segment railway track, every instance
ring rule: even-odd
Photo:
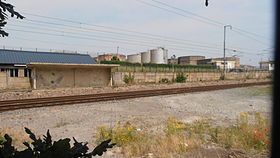
[[[271,84],[271,82],[256,82],[254,83],[231,84],[223,85],[214,85],[208,86],[190,87],[181,88],[159,89],[153,90],[131,91],[126,92],[106,93],[96,94],[82,95],[68,96],[56,97],[40,98],[32,99],[12,100],[0,101],[0,112],[8,111],[12,110],[29,108],[42,107],[51,106],[55,106],[71,104],[76,104],[96,102],[107,101],[127,99],[143,97],[147,97],[163,95],[167,95],[187,93],[208,91],[228,89],[235,88],[246,87],[258,85],[262,85]]]

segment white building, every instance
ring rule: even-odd
[[[274,69],[274,62],[272,61],[263,61],[259,63],[260,65],[260,69],[271,71],[275,70]]]

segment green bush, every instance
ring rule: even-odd
[[[225,75],[221,75],[220,78],[220,80],[225,80]]]
[[[176,82],[179,83],[185,83],[186,81],[186,77],[184,73],[182,72],[178,73],[177,74],[177,75],[175,79]]]
[[[12,144],[12,138],[7,134],[3,135],[5,140],[0,142],[0,157],[3,158],[90,158],[97,155],[101,156],[104,152],[106,152],[108,148],[111,148],[116,145],[115,143],[111,144],[110,145],[111,139],[104,141],[99,145],[91,152],[88,152],[89,148],[87,147],[87,143],[79,142],[74,138],[73,137],[74,142],[72,147],[71,148],[70,141],[71,141],[69,138],[61,139],[57,141],[53,141],[48,129],[46,136],[45,134],[43,139],[39,138],[35,138],[37,137],[27,128],[25,128],[25,131],[29,136],[32,141],[31,145],[27,142],[23,142],[23,144],[27,147],[26,149],[22,151],[18,151]]]
[[[100,62],[102,64],[118,64],[122,66],[139,66],[150,67],[167,68],[187,68],[204,69],[217,69],[217,67],[216,66],[206,65],[187,65],[171,64],[164,64],[148,63],[132,63],[124,61],[120,61],[116,60],[108,61],[105,60]]]
[[[167,78],[163,78],[158,82],[161,83],[170,83],[171,81]]]
[[[134,75],[131,75],[131,73],[127,74],[129,75],[125,75],[123,80],[126,84],[130,84],[134,83]]]

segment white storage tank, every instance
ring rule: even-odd
[[[168,50],[166,49],[164,49],[164,53],[165,51],[164,56],[164,60],[165,64],[168,64]]]
[[[132,55],[128,55],[127,57],[127,61],[133,63],[141,63],[141,54],[134,54]]]
[[[167,50],[166,50],[163,48],[157,48],[159,49],[155,49],[151,50],[151,63],[163,64],[167,64],[168,61]]]
[[[151,55],[150,51],[146,51],[148,52],[142,52],[141,55],[141,63],[150,63],[151,61]]]

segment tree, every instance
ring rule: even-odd
[[[10,13],[11,18],[12,17],[16,16],[17,20],[19,17],[19,19],[23,19],[25,17],[23,16],[19,13],[14,10],[14,6],[8,3],[2,1],[7,1],[5,0],[0,0],[0,36],[4,37],[9,35],[8,33],[3,30],[3,27],[7,24],[6,20],[8,19],[8,14],[6,12]]]
[[[111,60],[112,61],[120,61],[120,60],[117,56],[113,56]]]
[[[25,132],[29,135],[29,137],[32,141],[31,143],[23,142],[25,149],[21,151],[19,151],[14,147],[12,143],[13,139],[7,134],[4,135],[4,140],[0,141],[0,157],[3,158],[91,158],[94,156],[100,156],[109,149],[116,145],[116,143],[110,143],[112,139],[105,140],[95,148],[92,152],[88,152],[89,148],[88,149],[87,143],[79,142],[73,137],[74,142],[72,148],[71,146],[69,138],[61,139],[57,141],[53,141],[48,129],[46,136],[45,134],[42,139],[33,134],[28,128],[25,128]]]

